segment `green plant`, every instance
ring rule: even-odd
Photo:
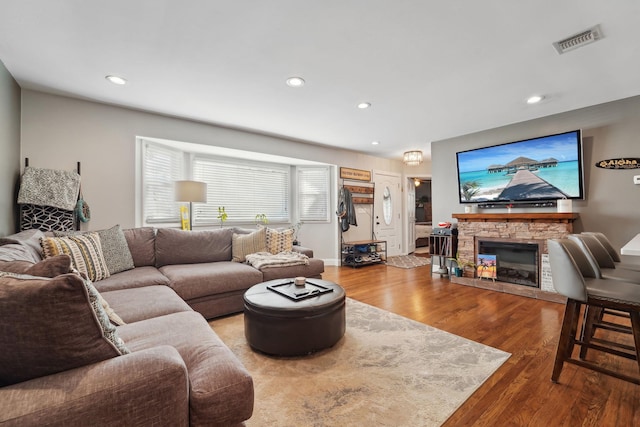
[[[460,257],[459,253],[458,251],[455,258],[448,258],[449,261],[455,262],[457,266],[463,270],[467,267],[470,267],[475,269],[476,265],[476,264],[471,261],[467,261],[461,258]]]
[[[218,207],[218,215],[217,217],[220,221],[220,226],[222,227],[225,221],[227,220],[228,216],[228,215],[225,210],[225,207]]]
[[[257,214],[255,217],[256,224],[262,223],[263,224],[268,224],[268,219],[266,214],[262,213],[263,214]]]

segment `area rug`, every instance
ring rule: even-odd
[[[430,264],[430,258],[426,257],[420,257],[412,255],[405,255],[401,256],[392,256],[387,259],[386,264],[389,266],[408,269],[422,266]]]
[[[351,299],[346,300],[347,329],[345,335],[334,347],[305,357],[287,358],[269,357],[251,350],[244,337],[242,314],[209,322],[212,328],[240,359],[253,377],[255,392],[254,414],[246,426],[439,426],[485,381],[509,358],[510,354],[437,329]]]

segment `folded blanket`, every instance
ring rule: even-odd
[[[255,268],[258,269],[298,265],[309,265],[309,258],[305,255],[297,252],[285,251],[274,255],[268,252],[259,252],[252,254],[246,255],[246,262],[250,264]]]
[[[26,167],[23,174],[17,200],[18,204],[29,204],[53,207],[69,211],[73,211],[76,205],[78,198],[80,186],[80,175],[73,171],[66,171]]]

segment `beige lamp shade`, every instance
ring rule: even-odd
[[[207,184],[203,182],[183,180],[181,181],[175,181],[175,200],[181,202],[196,202],[207,203]]]

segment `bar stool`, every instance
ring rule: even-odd
[[[598,239],[598,240],[603,246],[605,248],[615,264],[616,268],[626,269],[627,270],[640,271],[640,264],[625,263],[621,262],[620,256],[613,246],[610,241],[604,233],[598,232],[584,232],[581,234],[588,234],[592,235]]]
[[[584,347],[635,360],[640,371],[640,286],[618,280],[597,278],[598,274],[582,250],[575,241],[568,239],[552,239],[548,241],[549,258],[554,286],[559,293],[567,297],[567,301],[551,380],[557,382],[565,362],[570,363],[640,385],[640,377],[618,372],[597,363],[571,357],[575,346]],[[576,338],[580,316],[580,310],[582,306],[616,310],[630,315],[634,347],[622,348],[611,342],[606,346]]]
[[[640,271],[635,271],[621,268],[617,268],[616,264],[610,255],[610,252],[606,249],[595,235],[583,233],[584,234],[572,234],[567,237],[575,241],[585,253],[593,267],[595,271],[599,271],[601,278],[619,280],[640,284]]]

